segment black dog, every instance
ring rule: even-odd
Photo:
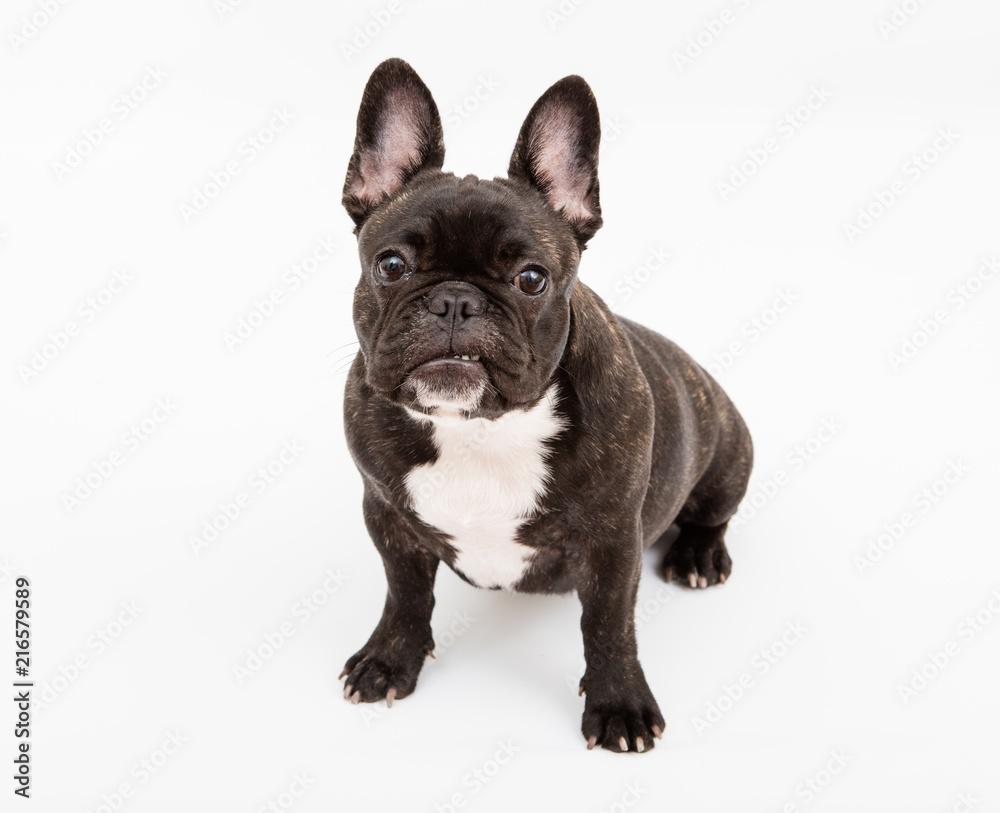
[[[431,628],[435,574],[441,560],[474,586],[533,592],[578,591],[585,653],[583,733],[590,747],[644,751],[665,726],[638,660],[633,618],[643,550],[677,524],[681,532],[661,563],[664,576],[699,588],[725,581],[732,569],[723,534],[746,490],[752,459],[751,439],[739,414],[716,382],[678,347],[660,335],[614,314],[576,277],[582,250],[602,224],[597,172],[600,129],[597,105],[588,85],[577,75],[559,80],[535,103],[521,129],[505,179],[484,180],[441,172],[444,152],[441,118],[426,86],[407,63],[391,58],[374,70],[363,95],[342,201],[356,224],[362,270],[352,311],[360,344],[346,387],[345,422],[349,446],[365,483],[365,523],[384,563],[389,588],[382,618],[365,646],[347,661],[345,696],[355,702],[399,699],[413,692],[425,658],[434,649]]]

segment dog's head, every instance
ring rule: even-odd
[[[493,417],[535,404],[547,390],[564,351],[570,326],[570,299],[582,250],[601,224],[597,170],[600,127],[596,102],[588,85],[578,76],[565,77],[548,89],[531,109],[517,139],[506,179],[485,180],[443,172],[444,145],[440,116],[429,90],[406,62],[391,58],[377,67],[366,86],[358,115],[356,140],[343,191],[343,204],[356,224],[362,273],[355,295],[354,316],[368,384],[391,401],[424,414]]]

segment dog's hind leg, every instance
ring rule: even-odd
[[[695,588],[702,588],[726,581],[732,572],[732,562],[724,540],[726,529],[746,492],[752,463],[753,452],[749,434],[734,409],[723,424],[724,433],[720,451],[690,495],[675,521],[680,529],[680,534],[664,556],[659,570],[666,581],[676,580]]]
[[[728,522],[715,526],[704,526],[691,523],[680,524],[680,534],[665,554],[660,567],[660,573],[666,581],[676,580],[693,588],[703,588],[719,583],[725,583],[732,571],[732,562],[724,541],[724,536]]]

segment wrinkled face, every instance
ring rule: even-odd
[[[578,76],[561,79],[536,102],[521,129],[506,178],[488,181],[441,172],[444,156],[441,120],[429,91],[410,66],[395,58],[378,65],[366,87],[358,117],[357,135],[344,186],[343,204],[356,223],[362,272],[354,299],[354,315],[367,382],[378,394],[403,407],[430,416],[495,418],[509,411],[534,405],[548,388],[563,353],[570,329],[570,300],[582,249],[601,224],[596,168],[600,129],[596,104],[588,86]]]
[[[511,409],[533,405],[543,395],[563,353],[569,329],[569,301],[581,252],[573,233],[540,194],[503,181],[483,181],[435,172],[371,216],[358,233],[362,275],[355,294],[354,314],[369,384],[394,402],[423,413],[494,417]]]

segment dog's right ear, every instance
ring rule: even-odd
[[[533,106],[521,129],[509,166],[508,177],[525,181],[543,194],[550,206],[560,214],[574,230],[581,250],[602,224],[597,168],[601,129],[597,103],[589,86],[580,76],[566,76],[550,87]]]
[[[397,192],[419,172],[427,168],[442,168],[444,157],[443,130],[438,110],[429,90],[409,64],[397,57],[383,62],[374,70],[365,88],[357,120],[357,130],[354,152],[350,160],[343,192],[342,202],[358,228],[374,209]]]

